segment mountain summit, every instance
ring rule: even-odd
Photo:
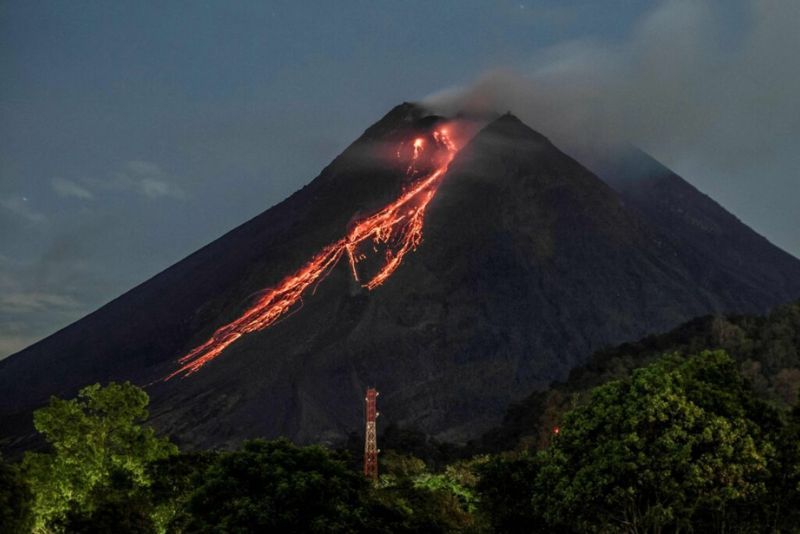
[[[473,135],[465,125],[429,114],[417,105],[403,103],[370,128],[304,189],[69,327],[0,363],[0,424],[15,441],[26,438],[31,412],[52,394],[69,395],[87,383],[127,379],[149,386],[154,424],[187,445],[224,447],[249,437],[286,435],[301,441],[336,440],[360,428],[363,391],[369,385],[380,389],[383,419],[417,427],[448,441],[472,438],[497,422],[508,404],[565,375],[598,348],[668,329],[695,316],[720,312],[756,312],[800,296],[800,262],[775,248],[692,188],[669,200],[713,217],[720,233],[706,234],[675,224],[653,200],[652,182],[642,181],[635,192],[600,178],[511,114],[498,117]],[[199,366],[181,369],[178,359],[204,347],[222,347]],[[308,269],[322,257],[321,270]]]

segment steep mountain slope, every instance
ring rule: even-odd
[[[665,234],[640,208],[629,209],[614,190],[513,116],[505,115],[485,127],[457,153],[428,207],[422,243],[382,285],[370,292],[354,281],[348,261],[339,261],[296,311],[264,330],[241,336],[221,354],[189,377],[159,381],[177,368],[175,360],[241,315],[251,302],[367,215],[394,199],[408,186],[405,159],[392,157],[396,147],[430,131],[441,120],[405,103],[379,121],[301,191],[79,322],[0,363],[0,424],[10,437],[26,433],[31,410],[52,394],[68,395],[86,383],[126,378],[149,386],[154,424],[187,444],[206,447],[234,443],[246,437],[286,435],[300,440],[337,439],[360,426],[362,393],[367,384],[379,387],[383,418],[418,427],[443,439],[459,440],[474,437],[497,422],[508,403],[561,378],[595,349],[670,328],[697,315],[722,311],[757,311],[795,296],[777,278],[755,273],[755,283],[704,257],[706,278],[698,281],[694,261],[676,236]],[[788,262],[761,267],[788,280],[800,263],[790,257]],[[751,293],[729,292],[728,283],[752,286]]]
[[[800,297],[800,266],[797,259],[775,246],[748,227],[716,202],[641,150],[629,147],[620,153],[589,166],[621,195],[627,204],[639,211],[648,222],[670,238],[679,250],[684,261],[691,265],[693,276],[698,283],[713,287],[715,292],[726,292],[729,300],[739,302],[736,310],[745,311],[754,307],[763,313],[790,295],[794,298]]]
[[[97,381],[129,379],[142,384],[158,379],[162,368],[171,368],[175,359],[217,326],[221,317],[232,316],[259,291],[275,283],[315,250],[331,241],[359,213],[373,210],[396,196],[401,189],[404,175],[402,165],[387,154],[400,142],[406,140],[432,121],[421,109],[409,103],[396,107],[381,120],[368,129],[309,184],[284,201],[223,236],[180,262],[61,331],[0,362],[0,415],[3,434],[16,435],[21,428],[30,428],[30,410],[46,401],[50,395],[72,395],[83,385]]]

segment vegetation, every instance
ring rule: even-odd
[[[127,503],[138,498],[140,490],[149,486],[148,466],[153,462],[178,453],[177,448],[167,440],[156,437],[152,429],[138,424],[147,419],[148,396],[144,391],[128,383],[118,384],[113,383],[104,388],[96,384],[82,389],[75,400],[52,398],[49,406],[36,411],[34,415],[34,425],[51,447],[48,453],[28,452],[23,461],[23,468],[34,495],[33,507],[36,530],[50,530],[69,527],[72,522],[86,523],[96,514],[103,516],[133,513]]]
[[[258,440],[245,443],[240,450],[219,455],[204,472],[201,480],[188,499],[184,530],[191,532],[248,532],[253,531],[276,532],[346,532],[362,528],[365,514],[361,495],[366,485],[365,481],[328,450],[318,446],[298,447],[285,440],[267,441]]]
[[[630,376],[633,370],[646,366],[667,353],[696,354],[705,350],[724,350],[733,358],[755,395],[781,408],[790,408],[797,403],[800,389],[800,301],[779,307],[767,316],[702,317],[689,322],[668,333],[650,336],[634,343],[629,343],[597,352],[588,363],[573,370],[565,382],[552,384],[547,390],[535,392],[521,402],[510,407],[502,424],[471,445],[468,453],[499,452],[517,447],[543,447],[550,438],[550,429],[558,425],[566,412],[589,400],[592,389],[610,381]]]
[[[317,446],[300,447],[284,440],[246,442],[234,451],[184,452],[146,426],[148,395],[129,383],[85,387],[74,400],[55,399],[34,414],[35,425],[49,446],[43,451],[27,453],[20,463],[0,462],[0,532],[401,532],[795,532],[800,524],[800,410],[785,371],[798,363],[800,316],[797,305],[784,308],[767,318],[706,319],[690,323],[675,332],[599,353],[586,368],[574,372],[568,381],[513,408],[503,427],[472,446],[460,449],[438,443],[417,432],[391,427],[384,436],[380,479],[372,483],[359,474],[353,454]]]
[[[476,479],[473,462],[457,462],[438,473],[431,473],[425,463],[418,458],[388,450],[381,460],[383,472],[378,483],[371,490],[371,498],[377,503],[376,512],[377,521],[370,526],[377,526],[380,532],[431,533],[460,532],[473,532],[481,530],[481,518],[476,514],[477,496],[475,490]]]
[[[533,522],[550,530],[585,532],[633,532],[692,531],[710,532],[792,530],[798,518],[795,504],[798,488],[786,483],[782,471],[796,469],[797,458],[780,457],[779,448],[796,438],[796,423],[753,395],[733,360],[723,352],[705,352],[689,358],[669,355],[627,377],[593,389],[590,401],[566,414],[560,432],[545,449],[499,459],[489,466],[483,481],[487,509],[493,510],[498,526],[505,525],[507,531],[526,530],[521,521]],[[513,479],[514,470],[527,473],[511,494],[497,494],[497,481]]]
[[[29,532],[33,526],[32,494],[28,483],[20,471],[19,466],[7,463],[0,456],[0,531],[15,532]]]

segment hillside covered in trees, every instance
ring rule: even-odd
[[[584,365],[573,370],[565,382],[553,383],[547,390],[534,392],[524,400],[509,407],[501,426],[485,435],[479,442],[472,444],[471,450],[500,451],[524,442],[521,446],[540,445],[548,439],[548,434],[567,410],[588,400],[591,389],[608,381],[629,376],[633,370],[647,365],[666,353],[695,354],[704,350],[724,350],[731,356],[756,395],[762,399],[783,408],[791,407],[797,402],[800,385],[800,302],[795,302],[777,308],[766,316],[706,316],[695,319],[667,333],[648,336],[638,341],[599,351]]]

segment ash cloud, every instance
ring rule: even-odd
[[[469,87],[452,88],[428,97],[424,103],[435,111],[448,114],[461,110],[480,112],[510,110],[534,128],[561,144],[594,146],[633,142],[674,162],[692,158],[700,152],[723,170],[763,164],[800,138],[800,117],[797,96],[800,92],[800,70],[796,66],[796,51],[800,49],[800,2],[786,1],[753,1],[746,4],[738,36],[726,35],[722,22],[731,3],[664,2],[642,19],[623,43],[583,40],[561,43],[542,52],[521,67],[489,71]]]

